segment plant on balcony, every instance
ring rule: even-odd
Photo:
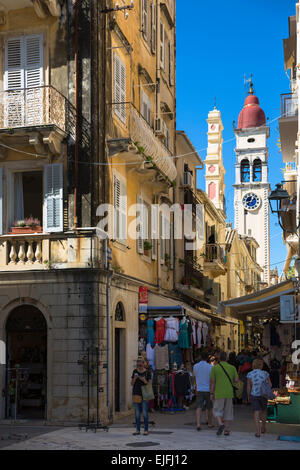
[[[152,245],[149,241],[145,240],[143,244],[144,252],[145,255],[148,256],[149,256],[150,250],[152,249]]]
[[[40,220],[31,216],[23,220],[19,220],[15,221],[11,229],[11,233],[14,234],[22,234],[41,233],[42,229]]]

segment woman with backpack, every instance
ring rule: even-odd
[[[248,400],[251,401],[254,413],[254,418],[256,429],[255,437],[259,437],[266,432],[267,407],[268,399],[265,393],[271,393],[271,389],[272,385],[270,379],[269,373],[263,370],[263,361],[260,359],[254,359],[252,366],[252,371],[248,373],[247,378],[247,388]],[[262,425],[260,422],[261,419]]]

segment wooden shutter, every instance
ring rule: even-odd
[[[162,213],[160,213],[160,218],[159,216],[160,224],[160,260],[161,264],[165,264],[166,245],[165,234],[165,221]]]
[[[148,40],[148,6],[149,8],[148,1],[150,0],[142,0],[142,30],[145,40]]]
[[[170,268],[173,269],[174,269],[174,222],[170,222]]]
[[[127,239],[127,198],[126,183],[122,179],[115,175],[114,176],[114,221],[113,238],[126,245]]]
[[[142,115],[149,125],[151,125],[151,104],[150,100],[146,94],[142,91],[141,96],[141,102],[142,100],[141,107],[141,113]]]
[[[151,205],[151,234],[152,254],[152,258],[153,260],[157,260],[157,247],[159,231],[158,209],[156,205]]]
[[[170,40],[169,45],[169,83],[172,87],[174,84],[174,80],[173,76],[174,70],[174,63],[173,50],[172,43]]]
[[[153,54],[155,53],[156,49],[156,9],[155,4],[156,3],[152,2],[151,7],[151,49]]]
[[[23,126],[24,122],[24,63],[23,42],[22,38],[14,38],[7,41],[5,49],[5,73],[4,82],[5,91],[10,91],[4,94],[4,127],[19,127]]]
[[[204,212],[204,205],[202,204],[198,204],[197,207],[196,211],[197,223],[197,228],[198,240],[204,241],[205,239],[205,231]]]
[[[126,68],[116,53],[114,53],[114,95],[114,111],[121,121],[125,123],[126,121]]]
[[[165,65],[165,31],[163,23],[161,21],[160,26],[160,63],[162,68],[164,69]]]
[[[43,82],[43,36],[39,35],[34,36],[28,36],[24,38],[25,64],[25,107],[26,125],[38,125],[43,124],[43,106],[47,104],[47,99],[44,100],[44,89],[42,88]]]
[[[137,203],[139,207],[138,208],[137,213],[137,217],[139,217],[140,223],[137,227],[137,251],[139,254],[143,254],[144,252],[143,239],[143,226],[142,228],[143,222],[143,210],[141,207],[143,203],[143,199],[139,196],[137,196]]]
[[[44,170],[44,230],[46,232],[63,232],[63,167],[61,163],[58,164],[45,165]]]
[[[3,235],[3,168],[0,167],[0,235]]]

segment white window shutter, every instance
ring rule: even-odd
[[[125,106],[126,98],[126,68],[116,53],[114,53],[114,86],[113,85],[114,91],[114,112],[124,124],[126,121],[126,104]]]
[[[54,232],[63,232],[63,166],[61,162],[60,164],[45,165],[44,170],[44,231],[49,233]]]
[[[159,223],[158,218],[158,209],[155,205],[151,205],[151,234],[152,254],[152,258],[153,260],[157,260],[157,247],[159,230],[158,223]]]
[[[160,223],[160,262],[162,265],[165,264],[166,245],[165,234],[165,220],[162,213],[161,212],[159,217]]]
[[[20,36],[19,38],[12,38],[7,40],[5,50],[5,68],[4,85],[5,91],[10,91],[4,94],[4,117],[4,127],[20,127],[24,125],[24,44],[23,40]]]
[[[0,235],[3,235],[3,168],[0,167]]]
[[[119,179],[118,179],[116,175],[114,175],[114,220],[113,235],[114,239],[119,239],[120,237],[120,208],[121,188],[121,183]]]
[[[174,80],[173,76],[174,70],[174,62],[173,53],[173,49],[171,41],[169,43],[169,83],[172,87],[174,84]]]
[[[174,269],[174,222],[170,222],[170,268],[173,269]]]
[[[165,65],[165,31],[163,23],[161,21],[160,26],[160,63],[162,68],[164,69]]]
[[[148,40],[148,1],[150,0],[142,0],[142,29],[145,40]]]
[[[204,211],[204,205],[202,204],[197,204],[196,211],[196,217],[197,225],[196,229],[197,229],[198,238],[200,241],[204,241],[205,239],[205,230]]]
[[[151,5],[151,49],[153,54],[155,53],[156,49],[156,7],[154,1],[153,1]]]
[[[114,238],[120,242],[125,244],[127,240],[127,202],[126,185],[124,181],[123,181],[114,174],[114,225],[113,234]]]
[[[43,35],[35,35],[33,36],[25,36],[24,40],[26,45],[24,47],[25,51],[25,88],[41,87],[43,84]]]
[[[120,241],[125,244],[127,244],[127,190],[125,181],[121,180],[121,188],[120,209]]]
[[[136,231],[137,229],[137,251],[139,254],[143,254],[144,252],[143,239],[143,226],[142,228],[143,222],[143,212],[142,207],[143,203],[143,199],[138,194],[137,199],[137,204],[138,206],[136,215],[140,222],[137,226]]]

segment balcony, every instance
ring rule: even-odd
[[[45,270],[73,268],[86,268],[99,267],[103,259],[101,242],[92,231],[81,235],[71,233],[62,235],[48,234],[6,235],[0,237],[0,272],[12,271]]]
[[[122,155],[133,169],[133,163],[143,171],[151,170],[156,168],[160,174],[171,182],[175,181],[177,173],[176,167],[174,161],[171,157],[171,153],[160,138],[156,135],[154,130],[151,126],[131,103],[112,104],[112,111],[110,114],[108,135],[109,156]]]
[[[209,277],[215,277],[226,274],[226,261],[224,249],[218,244],[208,244],[205,246],[204,263],[203,267],[204,273],[208,273]]]
[[[61,93],[51,86],[45,86],[33,88],[19,89],[0,92],[0,140],[3,144],[8,146],[12,145],[29,144],[34,146],[36,153],[44,155],[50,154],[59,155],[61,154],[63,140],[69,135],[75,140],[75,111],[73,106],[69,102]],[[6,158],[6,152],[5,147],[1,149],[2,158]]]
[[[296,155],[295,153],[298,128],[298,97],[294,94],[289,93],[281,95],[281,118],[279,119],[280,139],[281,143],[282,157],[284,162],[291,162],[295,161]]]

